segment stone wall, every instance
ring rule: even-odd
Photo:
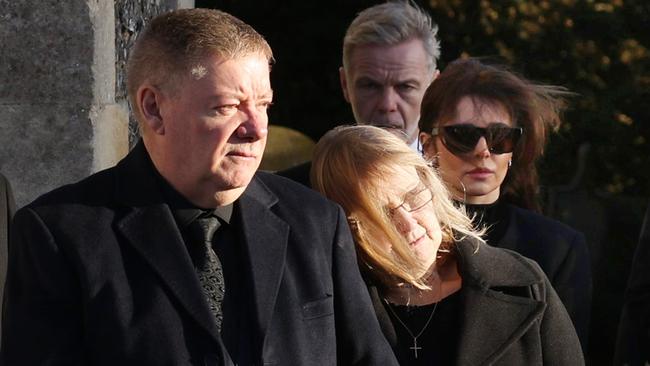
[[[44,1],[28,0],[22,1],[0,0],[0,129],[0,170],[13,184],[17,206],[23,206],[41,194],[58,186],[76,181],[92,173],[113,165],[128,152],[129,146],[136,138],[137,130],[134,123],[129,124],[128,110],[124,90],[124,65],[129,48],[148,20],[161,12],[180,7],[193,7],[193,1],[161,0],[86,0]]]

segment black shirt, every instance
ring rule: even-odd
[[[459,325],[460,291],[457,291],[439,302],[437,306],[433,304],[418,306],[388,304],[385,300],[383,303],[389,315],[397,336],[397,343],[393,349],[400,365],[413,366],[452,365],[457,363],[457,351],[460,325]],[[415,353],[413,336],[417,336],[421,331],[422,333],[417,339],[417,359]],[[431,316],[431,321],[424,327]],[[431,315],[435,307],[435,313]],[[405,327],[409,328],[408,332]]]
[[[498,247],[508,228],[509,224],[509,214],[506,206],[498,200],[491,204],[467,204],[465,205],[467,212],[470,217],[474,217],[474,221],[477,227],[488,229],[483,239],[490,245]]]
[[[208,209],[198,207],[190,202],[172,187],[163,177],[158,174],[158,181],[164,198],[170,209],[185,242],[192,261],[196,263],[201,252],[200,247],[189,234],[188,226],[197,218],[212,215],[218,218],[221,224],[215,234],[213,242],[213,248],[222,265],[225,285],[224,299],[222,304],[223,320],[221,332],[221,337],[227,351],[235,365],[244,365],[251,364],[252,334],[248,317],[252,312],[252,287],[249,274],[244,269],[249,267],[246,263],[247,257],[234,226],[236,225],[233,214],[234,204]]]

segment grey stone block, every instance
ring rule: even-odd
[[[93,161],[92,130],[89,120],[87,106],[69,103],[49,104],[8,104],[0,105],[0,125],[2,129],[0,136],[0,169],[12,184],[17,206],[23,206],[41,194],[61,185],[73,182],[86,176],[91,170]]]
[[[96,171],[113,165],[129,151],[129,121],[124,86],[124,68],[128,51],[137,35],[151,18],[159,13],[180,7],[193,7],[192,0],[113,0],[0,0],[0,169],[12,183],[18,207],[25,205],[41,194],[59,186],[79,180]],[[132,143],[138,135],[132,132]]]
[[[77,103],[89,103],[92,98],[92,78],[91,67],[93,55],[93,30],[85,0],[47,1],[2,1],[0,3],[0,39],[2,43],[0,57],[0,104],[23,103],[29,102],[46,103],[69,101]]]

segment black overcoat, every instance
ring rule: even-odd
[[[531,211],[506,203],[498,203],[504,206],[504,215],[507,219],[507,227],[501,239],[496,243],[489,242],[490,245],[512,250],[536,261],[547,276],[568,312],[573,322],[584,350],[586,349],[589,332],[589,323],[591,311],[592,287],[591,261],[584,235],[562,223]]]
[[[459,323],[455,365],[464,366],[495,365],[558,365],[575,366],[584,364],[583,354],[574,328],[566,310],[544,274],[536,263],[513,251],[496,248],[466,238],[456,245],[459,271],[462,279],[460,294]],[[384,333],[391,344],[396,346],[396,333],[389,315],[384,307],[377,287],[368,286],[376,313]]]
[[[506,225],[503,237],[499,238],[498,242],[489,242],[493,246],[513,250],[536,261],[547,276],[566,308],[573,322],[584,351],[587,347],[591,312],[592,284],[591,263],[587,245],[583,234],[562,223],[531,211],[509,204],[501,202],[505,222],[500,224]],[[308,162],[277,173],[309,187],[309,176],[312,162]]]
[[[174,217],[158,189],[146,150],[141,142],[116,167],[100,172],[78,183],[60,188],[44,196],[16,213],[10,245],[9,266],[2,340],[2,354],[5,365],[206,365],[227,363],[222,344]],[[248,270],[252,281],[254,309],[249,316],[254,341],[251,358],[259,365],[395,365],[394,357],[380,330],[365,286],[358,271],[352,239],[342,210],[316,193],[285,179],[270,174],[258,173],[235,205],[233,218],[248,257]]]
[[[2,303],[6,273],[7,263],[9,229],[15,207],[10,183],[8,181],[1,173],[0,175],[0,304]]]
[[[613,365],[644,366],[650,364],[650,204],[644,218],[638,242],[634,255],[618,328],[617,341]]]

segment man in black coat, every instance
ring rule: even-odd
[[[0,305],[2,302],[3,295],[2,297],[5,282],[7,263],[7,255],[8,245],[9,229],[14,210],[14,202],[11,187],[9,181],[0,173]],[[1,321],[0,323],[0,330],[1,328]]]
[[[619,325],[614,365],[650,365],[650,204],[646,212],[641,231],[638,244],[636,248],[627,288],[625,295],[625,299]]]
[[[267,133],[267,109],[272,99],[269,75],[272,53],[267,43],[250,26],[223,12],[203,8],[170,12],[154,19],[138,41],[129,59],[127,84],[130,101],[144,137],[117,166],[46,194],[17,212],[12,229],[2,343],[2,361],[7,365],[188,365],[396,365],[396,361],[379,328],[357,267],[353,243],[341,209],[310,190],[277,176],[255,172],[261,160]]]

